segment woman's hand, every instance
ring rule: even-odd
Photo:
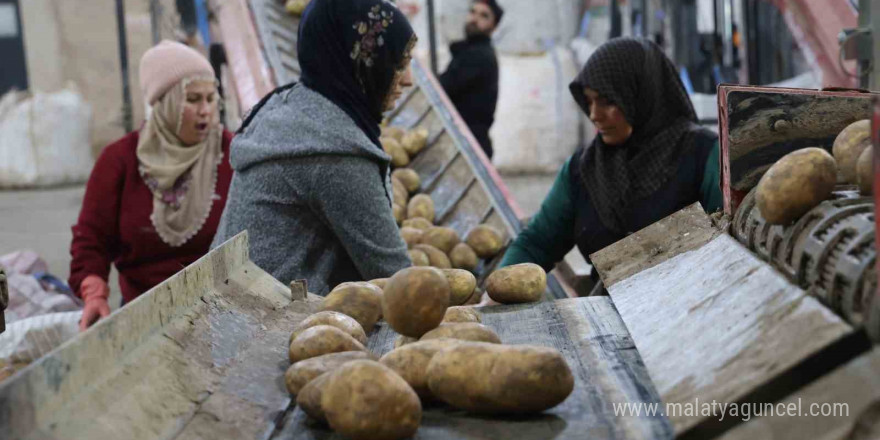
[[[110,311],[108,302],[109,294],[109,286],[102,278],[96,275],[88,275],[82,282],[80,289],[80,293],[85,302],[85,304],[79,326],[80,331],[84,331],[96,321],[109,315]]]

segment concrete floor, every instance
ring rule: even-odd
[[[17,250],[30,249],[39,254],[48,264],[50,273],[65,281],[69,275],[70,255],[69,250],[72,237],[71,227],[77,220],[85,189],[82,185],[68,187],[34,190],[0,191],[0,256]],[[525,215],[530,216],[536,212],[549,189],[555,176],[551,175],[528,175],[526,176],[504,176],[505,183]],[[110,279],[111,294],[110,305],[115,308],[119,303],[119,289],[114,270]]]

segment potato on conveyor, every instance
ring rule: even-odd
[[[347,315],[355,319],[362,327],[367,334],[371,331],[381,315],[381,306],[383,290],[376,286],[365,282],[357,282],[353,283],[344,283],[338,286],[324,298],[321,311],[336,311]]]
[[[413,266],[430,266],[430,260],[427,254],[421,250],[415,249],[408,250],[410,258],[413,262]]]
[[[390,137],[379,138],[384,151],[391,156],[391,162],[394,167],[404,167],[409,164],[410,159],[405,150],[403,149],[398,141]]]
[[[413,246],[413,250],[419,250],[425,253],[429,259],[431,266],[442,269],[451,269],[452,267],[447,255],[433,246],[425,244],[418,244]]]
[[[401,236],[406,243],[408,248],[412,249],[416,244],[420,244],[423,237],[423,231],[412,227],[405,226],[400,229]]]
[[[413,337],[419,337],[438,326],[442,320],[449,305],[451,289],[446,277],[442,272],[436,269],[427,267],[411,267],[399,271],[389,279],[384,292],[382,305],[384,318],[398,334]]]
[[[464,323],[468,322],[481,323],[480,313],[472,307],[460,306],[453,306],[448,308],[442,322],[445,323]]]
[[[394,202],[393,207],[393,215],[398,225],[400,225],[406,218],[406,208]]]
[[[473,413],[490,414],[513,414],[536,413],[553,407],[564,401],[573,391],[574,379],[570,369],[564,358],[557,350],[547,347],[523,345],[508,346],[482,343],[462,343],[436,353],[429,364],[427,374],[429,388],[434,396],[453,406]]]
[[[311,315],[302,321],[297,326],[291,335],[289,341],[290,344],[300,333],[309,328],[319,325],[329,325],[338,328],[351,336],[360,343],[366,344],[367,340],[365,332],[359,323],[351,317],[343,313],[332,311],[323,311]]]
[[[491,328],[479,323],[467,322],[469,323],[442,323],[436,328],[428,332],[421,337],[419,341],[423,341],[442,338],[449,338],[470,341],[492,343],[501,344],[501,340],[495,332]]]
[[[402,224],[403,227],[410,227],[424,231],[434,226],[431,222],[424,218],[418,217],[410,218],[403,221]]]
[[[391,440],[406,438],[415,434],[421,422],[422,410],[420,401],[417,395],[407,382],[391,369],[375,361],[360,360],[349,362],[331,373],[321,397],[321,407],[331,428],[335,431],[352,439]]]
[[[471,247],[465,243],[458,243],[449,254],[449,258],[451,263],[454,268],[467,270],[473,272],[479,263],[477,255]]]
[[[394,342],[393,349],[396,349],[408,344],[419,341],[419,339],[401,335],[399,335],[395,340]]]
[[[871,121],[867,119],[851,123],[839,133],[834,142],[832,149],[832,153],[841,175],[847,183],[856,184],[857,182],[856,167],[858,159],[865,148],[871,146]]]
[[[478,257],[486,259],[491,258],[498,254],[501,250],[503,246],[503,239],[501,233],[494,227],[487,225],[480,225],[473,228],[468,234],[466,240],[467,245],[471,247]]]
[[[427,371],[429,363],[435,354],[444,349],[464,342],[454,339],[434,339],[432,340],[415,342],[396,349],[382,356],[379,362],[393,370],[405,380],[422,399],[429,399],[433,398],[427,383]]]
[[[417,172],[409,168],[400,168],[392,172],[392,177],[397,178],[405,187],[410,194],[415,193],[420,189],[421,183],[420,178]]]
[[[755,194],[757,207],[766,221],[771,224],[788,224],[796,220],[830,196],[836,184],[837,178],[837,167],[834,158],[821,148],[803,148],[787,154],[769,168],[758,183]]]
[[[541,266],[531,263],[523,263],[502,268],[490,274],[486,283],[486,290],[490,298],[497,302],[506,304],[511,303],[522,303],[539,301],[543,298],[546,287],[546,273]]]
[[[402,182],[398,179],[394,177],[391,178],[392,185],[392,189],[393,203],[403,206],[407,206],[409,198],[409,193]]]
[[[484,295],[484,291],[478,287],[474,291],[470,298],[466,301],[464,305],[474,305],[479,304],[482,300]]]
[[[425,231],[424,231],[421,243],[433,246],[446,254],[447,254],[461,241],[458,235],[454,229],[448,227],[434,226]]]
[[[327,422],[323,409],[321,407],[321,397],[331,375],[329,371],[310,381],[301,389],[296,398],[296,404],[310,417],[326,424]]]
[[[407,206],[407,219],[418,218],[423,218],[429,222],[434,222],[435,210],[434,203],[430,196],[425,194],[418,194],[412,198]]]
[[[301,16],[305,9],[307,7],[311,0],[288,0],[285,5],[285,8],[287,12],[296,16]]]
[[[380,279],[376,279],[368,281],[369,283],[374,285],[384,290],[384,288],[388,280],[388,278],[378,278]]]
[[[421,128],[406,132],[401,140],[401,144],[403,148],[411,157],[414,156],[424,149],[427,143],[428,133],[427,129]]]
[[[869,195],[873,193],[874,171],[874,158],[873,147],[867,147],[862,153],[858,160],[856,169],[857,173],[857,179],[861,194],[864,195]]]
[[[365,347],[359,342],[343,331],[335,327],[327,325],[318,325],[307,329],[297,336],[291,343],[289,349],[289,359],[291,363],[296,363],[300,361],[331,353],[351,351],[366,351]]]
[[[471,272],[460,269],[442,269],[443,274],[445,275],[449,283],[451,289],[450,304],[455,306],[463,304],[472,294],[476,284],[476,278]]]
[[[403,138],[406,131],[398,127],[390,126],[381,126],[381,137],[389,137],[394,139],[400,142]]]
[[[285,382],[287,389],[291,394],[295,395],[299,393],[307,383],[325,373],[334,370],[348,362],[355,360],[370,359],[376,359],[373,355],[364,351],[348,351],[331,353],[311,358],[297,362],[289,367],[285,374]]]

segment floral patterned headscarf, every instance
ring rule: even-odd
[[[313,0],[305,11],[299,29],[297,49],[302,70],[301,79],[302,83],[326,97],[346,112],[379,148],[379,124],[395,78],[403,71],[410,59],[410,52],[416,41],[415,35],[406,17],[391,3],[386,0]]]

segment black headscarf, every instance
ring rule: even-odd
[[[376,145],[381,147],[379,126],[395,75],[402,71],[409,60],[409,54],[416,41],[415,35],[407,19],[394,4],[384,0],[313,0],[305,10],[299,29],[297,48],[301,70],[301,82],[333,102],[348,114]]]
[[[590,115],[583,88],[590,88],[620,109],[633,129],[631,137],[622,145],[613,146],[605,145],[600,136],[575,156],[581,179],[604,225],[610,229],[621,233],[626,232],[624,222],[632,203],[659,190],[677,170],[680,156],[688,152],[693,143],[692,133],[697,121],[695,112],[674,66],[657,45],[647,40],[630,38],[615,38],[602,45],[589,59],[583,69],[570,86],[571,93],[583,110]]]

